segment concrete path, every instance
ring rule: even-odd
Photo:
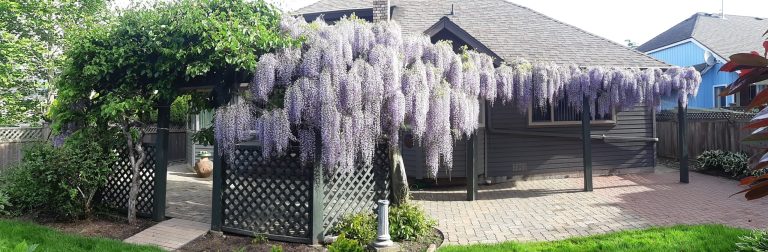
[[[210,224],[180,219],[170,219],[157,224],[123,241],[128,243],[146,245],[156,245],[163,249],[171,251],[176,250],[188,243],[207,233],[210,228]]]
[[[447,244],[495,243],[506,241],[540,241],[553,240],[655,226],[682,224],[716,223],[745,228],[768,228],[768,200],[746,201],[742,195],[728,197],[742,188],[737,185],[737,181],[695,173],[690,173],[690,184],[679,184],[679,173],[675,170],[664,172],[657,173],[614,176],[594,177],[594,192],[582,192],[582,178],[576,178],[524,181],[480,187],[477,200],[473,202],[464,201],[466,192],[464,187],[436,190],[416,191],[412,192],[416,202],[424,207],[425,211],[438,221],[438,228],[444,233]]]
[[[206,223],[210,223],[211,214],[212,192],[212,184],[211,177],[207,178],[198,178],[195,172],[186,164],[179,164],[168,166],[166,216],[176,218]]]

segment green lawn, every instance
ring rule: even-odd
[[[132,245],[113,240],[97,238],[90,238],[67,234],[56,231],[49,228],[25,222],[5,220],[0,220],[0,244],[10,244],[12,247],[25,240],[29,244],[38,244],[36,252],[49,251],[73,252],[78,251],[92,251],[107,252],[114,251],[116,252],[143,251],[159,252],[163,250],[153,247]]]
[[[680,225],[676,226],[652,228],[641,230],[628,231],[585,237],[573,238],[561,241],[524,243],[510,242],[488,245],[454,246],[445,246],[438,251],[442,252],[469,251],[480,251],[484,252],[507,251],[734,251],[738,237],[750,233],[747,229],[732,228],[720,225],[697,225],[693,226]]]

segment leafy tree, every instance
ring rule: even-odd
[[[119,137],[129,146],[128,156],[135,175],[146,158],[141,140],[154,106],[167,104],[178,96],[177,88],[188,86],[213,85],[218,103],[225,103],[230,94],[255,68],[259,55],[294,42],[278,33],[277,28],[280,17],[279,11],[263,1],[227,0],[183,0],[172,2],[160,2],[151,6],[129,9],[98,24],[94,24],[72,36],[69,47],[65,53],[67,60],[63,73],[57,85],[59,92],[58,102],[54,112],[54,130],[65,134],[73,129],[85,127],[117,127],[121,133]],[[129,222],[135,222],[136,200],[138,194],[139,176],[133,176],[129,197]]]
[[[98,16],[106,13],[106,0],[0,0],[0,63],[0,107],[0,125],[13,125],[21,123],[35,123],[40,121],[52,101],[54,90],[52,86],[53,81],[58,73],[66,34],[68,30],[81,28],[86,24],[99,19]]]

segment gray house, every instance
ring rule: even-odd
[[[583,66],[628,67],[667,67],[668,65],[646,55],[519,5],[502,0],[479,0],[473,1],[445,0],[321,0],[316,3],[296,11],[310,22],[321,16],[328,23],[353,14],[369,21],[390,18],[399,23],[404,33],[429,35],[433,41],[451,40],[457,49],[464,45],[495,57],[498,63],[502,60],[512,60],[520,57],[533,61],[550,62]],[[492,106],[486,105],[481,111],[481,128],[470,146],[467,140],[456,142],[452,169],[442,168],[439,174],[440,180],[451,178],[460,181],[468,176],[474,176],[481,181],[497,182],[542,177],[554,177],[581,176],[582,166],[581,116],[565,105],[542,109],[529,109],[528,113],[522,113],[511,106],[497,102]],[[653,171],[656,162],[655,149],[654,111],[640,107],[592,120],[592,159],[595,175]],[[422,152],[419,148],[408,143],[406,135],[403,153],[409,177],[419,179],[426,176]],[[467,160],[474,160],[473,164],[467,164]]]

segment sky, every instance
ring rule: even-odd
[[[564,22],[575,26],[597,35],[601,36],[622,44],[628,39],[636,43],[641,44],[649,40],[660,33],[698,12],[718,13],[725,8],[726,15],[738,15],[762,17],[768,17],[768,0],[643,0],[637,1],[615,0],[512,0],[510,1],[527,7]],[[313,3],[318,0],[267,0],[288,11],[294,10]],[[116,6],[127,6],[132,0],[116,0]],[[720,7],[724,3],[724,8]]]

